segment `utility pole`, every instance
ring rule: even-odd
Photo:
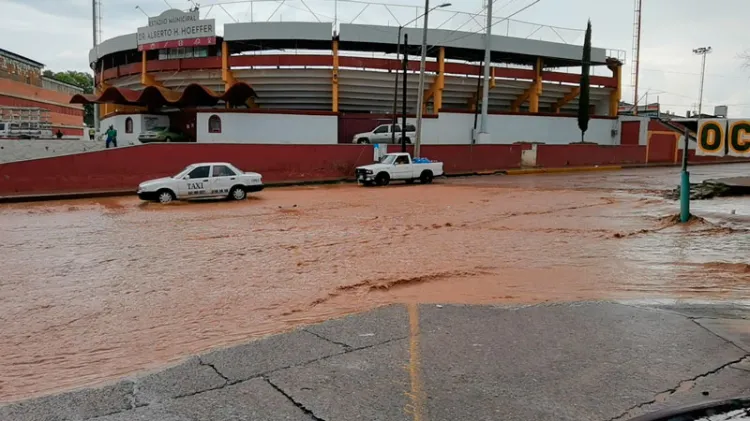
[[[706,62],[706,55],[712,52],[712,47],[708,46],[709,47],[702,47],[694,49],[693,52],[694,54],[702,56],[702,67],[700,79],[700,88],[698,108],[698,117],[700,118],[702,111],[703,94],[704,86],[704,82]]]
[[[639,89],[639,76],[640,54],[641,39],[642,19],[642,0],[634,0],[634,24],[632,48],[632,57],[633,59],[631,63],[632,70],[631,79],[631,83],[634,87],[634,94],[633,105],[634,115],[638,115]]]
[[[92,0],[92,20],[93,42],[93,47],[95,60],[94,63],[98,61],[99,56],[98,51],[98,21],[97,4],[97,0]],[[99,104],[93,104],[93,125],[96,132],[98,132],[100,128],[99,115]],[[94,94],[96,94],[96,68],[95,64],[93,69],[94,73]],[[88,136],[88,132],[83,135]]]
[[[685,223],[690,220],[690,178],[688,170],[689,137],[689,132],[688,125],[685,123],[684,136],[684,146],[682,158],[680,193],[680,222]]]
[[[393,114],[392,121],[394,127],[397,123],[397,118],[396,114],[399,79],[399,73],[397,68],[395,76],[394,96],[392,110]],[[400,54],[401,40],[401,36],[403,29],[413,22],[410,21],[398,27],[398,41],[396,53],[396,60],[398,61]],[[427,12],[431,11],[438,8],[443,8],[448,7],[452,5],[451,3],[443,3],[428,10]],[[391,129],[392,135],[391,143],[395,143],[395,132]],[[413,21],[416,22],[422,15],[418,15]],[[405,130],[403,133],[405,134]]]
[[[429,15],[429,0],[425,0],[425,7],[423,31],[419,81],[418,88],[417,119],[414,150],[414,157],[420,157],[421,147],[421,136],[424,102],[425,69],[427,46],[428,17]]]
[[[396,140],[395,127],[397,123],[397,101],[399,82],[399,77],[400,69],[397,68],[395,72],[395,78],[394,95],[392,108],[392,112],[391,143],[395,144]],[[399,26],[398,31],[398,41],[396,53],[397,64],[400,57],[402,26]]]
[[[408,60],[408,34],[404,34],[404,45],[403,68],[403,80],[402,103],[402,123],[401,130],[402,128],[401,147],[401,152],[406,152],[406,131],[407,115],[406,117],[407,109],[407,82]]]
[[[490,77],[491,55],[492,18],[492,10],[493,0],[487,0],[487,18],[485,40],[485,53],[484,60],[483,81],[482,96],[481,113],[480,138],[488,137],[488,117],[489,93]]]

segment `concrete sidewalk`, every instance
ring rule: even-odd
[[[0,406],[0,420],[96,420],[100,421],[295,420],[612,420],[625,419],[664,407],[750,394],[750,308],[736,305],[646,305],[600,302],[525,306],[408,306],[396,305],[193,357],[174,367],[100,387]]]

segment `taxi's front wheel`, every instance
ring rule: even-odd
[[[239,186],[236,186],[231,189],[229,196],[230,199],[235,200],[244,200],[246,197],[246,192],[243,188]]]
[[[173,192],[169,190],[165,189],[164,189],[160,191],[159,190],[157,198],[159,202],[159,203],[164,204],[171,203],[174,199],[175,201],[175,196]]]

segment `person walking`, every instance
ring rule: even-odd
[[[106,142],[106,148],[109,148],[110,143],[112,143],[114,148],[118,147],[117,146],[117,130],[112,126],[114,125],[110,125],[106,133],[107,137]]]
[[[89,137],[90,141],[94,141],[95,140],[96,130],[94,127],[90,127],[88,133],[89,131]]]

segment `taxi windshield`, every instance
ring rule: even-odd
[[[183,177],[190,171],[194,168],[194,165],[190,165],[188,166],[177,174],[172,177],[174,178],[181,178]]]

